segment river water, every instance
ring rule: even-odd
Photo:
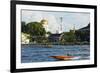
[[[82,57],[76,60],[86,60],[90,59],[90,46],[88,45],[66,45],[68,46],[62,45],[54,45],[50,48],[44,47],[25,47],[27,48],[23,47],[21,50],[21,62],[24,63],[39,62],[45,62],[49,61],[47,62],[52,61],[60,61],[49,56],[56,56],[60,55],[67,56],[67,55],[76,56],[77,57],[78,56]]]

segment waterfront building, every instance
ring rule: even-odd
[[[76,38],[80,40],[81,41],[85,41],[90,42],[90,24],[89,24],[85,27],[81,28],[75,31],[77,32],[74,34],[76,34]]]
[[[51,34],[48,38],[50,42],[59,42],[62,38],[63,34],[59,34],[55,33],[57,34]]]
[[[21,36],[21,44],[29,44],[30,41],[29,36],[31,35],[24,33],[22,33]]]

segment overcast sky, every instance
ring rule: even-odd
[[[42,20],[43,18],[47,20],[48,20],[48,31],[53,32],[51,33],[55,33],[57,31],[61,31],[60,26],[62,25],[62,30],[63,32],[68,31],[71,29],[73,29],[74,25],[76,30],[77,29],[87,26],[90,21],[90,15],[91,14],[87,13],[79,12],[81,13],[77,12],[63,12],[57,11],[59,12],[49,11],[41,11],[27,10],[22,10],[22,14],[21,12],[22,17],[21,17],[23,22],[24,21],[27,23],[37,21],[38,22]],[[62,17],[62,24],[60,19]]]

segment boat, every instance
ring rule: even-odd
[[[77,56],[50,56],[50,57],[60,60],[68,61],[69,60],[73,60],[80,59],[80,56],[75,57]]]

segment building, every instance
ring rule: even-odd
[[[41,22],[46,31],[48,31],[48,20],[44,19],[43,19],[39,22]]]
[[[90,40],[90,24],[89,24],[85,27],[81,28],[78,30],[77,30],[75,34],[76,34],[76,38],[82,41],[86,41],[89,42]]]
[[[62,38],[63,34],[51,34],[48,38],[50,42],[59,42]]]
[[[31,35],[24,33],[22,33],[21,36],[21,44],[29,44],[30,40],[28,37]]]

